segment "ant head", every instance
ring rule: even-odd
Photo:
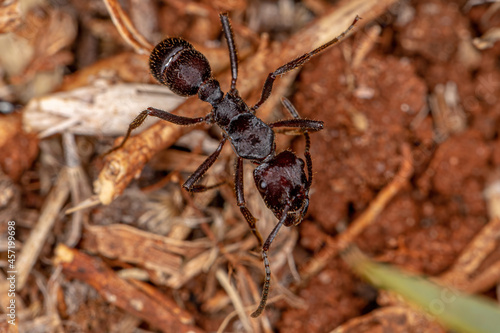
[[[183,96],[191,96],[197,94],[202,84],[211,78],[211,69],[208,61],[203,54],[198,51],[188,42],[180,38],[167,38],[155,46],[150,56],[150,69],[153,76],[161,83],[165,85],[176,94]]]
[[[257,187],[268,208],[272,211],[279,220],[282,216],[282,213],[285,207],[289,205],[288,215],[284,223],[286,226],[290,226],[299,224],[307,211],[309,203],[308,195],[310,184],[306,176],[304,169],[304,161],[296,156],[292,151],[283,151],[277,155],[271,160],[258,166],[254,171],[254,179]]]

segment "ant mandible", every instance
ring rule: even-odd
[[[237,157],[235,169],[235,188],[237,203],[252,232],[261,246],[266,275],[261,300],[257,310],[250,315],[257,318],[264,309],[268,298],[271,272],[268,257],[268,251],[281,226],[294,226],[300,224],[307,211],[309,203],[309,191],[312,181],[312,162],[310,152],[310,140],[308,132],[323,130],[323,121],[301,119],[292,104],[286,99],[282,98],[282,103],[294,119],[282,120],[267,124],[255,116],[255,111],[269,98],[275,78],[301,66],[312,57],[343,39],[361,17],[356,16],[352,24],[337,37],[323,45],[287,63],[268,75],[258,102],[251,109],[240,96],[236,87],[238,73],[236,48],[233,39],[233,33],[227,14],[221,14],[220,18],[228,46],[232,78],[230,91],[225,94],[221,91],[219,82],[214,78],[208,60],[188,42],[181,38],[168,38],[156,45],[150,56],[150,67],[152,75],[162,84],[178,95],[187,97],[197,94],[199,99],[212,104],[212,110],[207,116],[195,118],[185,117],[150,107],[140,113],[130,124],[122,143],[108,152],[121,148],[125,143],[134,129],[141,125],[148,116],[153,116],[178,125],[192,125],[200,123],[215,124],[222,130],[222,138],[217,149],[196,170],[182,186],[187,190],[193,192],[202,192],[215,186],[195,185],[217,159],[225,143],[229,140]],[[254,170],[255,184],[268,208],[272,211],[279,221],[263,244],[262,238],[255,225],[256,220],[246,206],[243,188],[243,160],[249,160],[258,166]],[[306,162],[288,150],[276,154],[273,128],[294,128],[304,134],[306,142],[304,155]],[[307,168],[307,176],[304,168],[305,164]]]

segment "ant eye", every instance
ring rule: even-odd
[[[259,185],[259,189],[261,190],[265,190],[267,187],[267,183],[263,180],[261,181],[260,181]]]

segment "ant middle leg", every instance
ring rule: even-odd
[[[283,65],[277,69],[273,72],[269,74],[264,84],[260,100],[250,109],[255,112],[269,97],[271,93],[274,81],[277,77],[304,65],[310,58],[318,54],[327,48],[341,41],[354,26],[361,18],[357,14],[351,25],[343,32],[338,36],[333,39],[310,52],[306,53]]]
[[[310,120],[301,118],[292,103],[286,98],[282,96],[281,101],[283,105],[287,110],[295,119],[290,119],[277,121],[268,125],[272,128],[288,127],[297,129],[291,133],[287,133],[290,131],[284,131],[285,134],[297,134],[296,131],[299,130],[299,134],[304,134],[308,132],[313,132],[318,131],[323,129],[324,125],[323,121]]]
[[[302,134],[308,131],[313,132],[321,130],[324,128],[324,123],[321,121],[312,120],[304,119],[291,119],[287,120],[283,120],[274,122],[268,125],[272,128],[276,128],[285,127],[297,129],[291,133],[289,134],[296,134],[295,132],[298,130],[300,132],[298,134]],[[287,135],[289,131],[284,130],[283,132]]]
[[[204,117],[192,118],[175,115],[166,111],[150,107],[140,113],[129,125],[127,132],[122,141],[119,145],[115,147],[108,151],[105,155],[107,155],[112,152],[124,146],[124,145],[129,138],[133,130],[137,128],[145,121],[148,116],[153,116],[172,123],[179,125],[194,125],[202,122],[207,121],[208,118]]]
[[[243,158],[238,157],[236,166],[235,177],[235,189],[237,200],[237,204],[240,208],[242,214],[250,227],[251,231],[258,240],[258,245],[262,247],[263,240],[261,235],[256,227],[256,219],[249,210],[246,206],[246,203],[244,197],[244,191],[243,168]]]

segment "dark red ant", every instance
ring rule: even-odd
[[[283,120],[267,124],[255,116],[255,111],[269,98],[275,78],[301,66],[313,56],[341,40],[354,26],[359,19],[357,15],[350,27],[337,37],[325,44],[287,63],[268,75],[259,100],[251,109],[239,95],[236,85],[238,72],[236,48],[233,39],[233,33],[227,14],[221,14],[220,18],[228,46],[231,66],[232,79],[230,91],[226,94],[221,91],[219,83],[213,76],[208,60],[188,42],[180,38],[168,38],[156,45],[150,56],[150,68],[153,76],[161,83],[180,96],[192,96],[197,94],[199,99],[212,105],[212,111],[205,117],[191,118],[172,114],[168,112],[150,107],[142,112],[132,121],[124,138],[120,145],[114,148],[110,152],[122,147],[129,137],[132,131],[143,123],[147,116],[153,116],[178,125],[192,125],[200,123],[215,124],[222,130],[222,138],[217,149],[205,160],[183,185],[186,190],[194,192],[205,191],[213,186],[195,185],[217,159],[225,143],[229,140],[237,156],[235,175],[235,189],[238,206],[262,248],[262,253],[266,274],[262,297],[259,306],[251,317],[258,317],[264,309],[268,298],[271,272],[267,253],[281,226],[292,226],[300,224],[307,211],[309,203],[309,191],[312,180],[312,160],[309,152],[310,146],[309,133],[323,129],[323,121],[301,119],[292,104],[286,99],[282,99],[283,104],[294,119]],[[262,246],[263,240],[255,225],[256,220],[246,206],[243,188],[243,160],[249,160],[258,165],[254,171],[255,184],[267,206],[274,214],[279,221]],[[274,128],[294,128],[305,135],[305,162],[288,149],[276,155],[275,149]],[[305,164],[307,168],[307,176],[305,170]]]

